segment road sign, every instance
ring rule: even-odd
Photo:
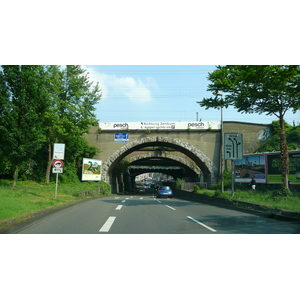
[[[63,173],[63,168],[59,168],[61,167],[57,168],[52,168],[52,173]]]
[[[225,133],[224,136],[224,159],[227,160],[239,160],[243,158],[243,135],[240,133]]]
[[[52,162],[52,166],[55,168],[61,168],[65,165],[64,164],[62,160],[55,160]]]
[[[129,133],[115,133],[114,140],[116,142],[120,142],[125,143],[129,141]]]
[[[53,159],[59,159],[63,160],[64,159],[65,149],[65,144],[60,143],[56,143],[54,144],[53,155]]]

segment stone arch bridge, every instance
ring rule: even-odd
[[[102,167],[101,176],[103,180],[111,185],[112,191],[114,193],[126,190],[130,190],[137,175],[150,172],[158,172],[171,175],[175,178],[183,178],[189,181],[205,181],[209,187],[218,181],[220,171],[221,155],[221,122],[170,122],[166,123],[158,122],[134,122],[132,123],[99,123],[99,127],[91,127],[90,132],[85,135],[90,145],[97,147],[101,152],[94,158],[102,160]],[[245,154],[254,152],[270,135],[269,125],[240,122],[225,121],[223,125],[223,133],[243,133],[243,149]]]

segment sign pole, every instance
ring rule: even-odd
[[[232,198],[234,195],[234,178],[235,180],[234,173],[234,160],[231,160],[231,179],[232,183],[231,185],[232,193]]]
[[[58,173],[56,173],[56,182],[55,195],[55,201],[57,197],[58,183]]]

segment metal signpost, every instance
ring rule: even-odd
[[[59,173],[63,173],[63,168],[64,164],[62,160],[64,159],[65,149],[65,144],[57,143],[54,144],[53,153],[53,160],[54,160],[52,164],[53,168],[52,169],[52,173],[56,173],[56,180],[55,195],[55,199],[57,198],[58,180],[58,175]]]
[[[239,133],[225,133],[224,136],[224,156],[225,160],[231,160],[231,166],[232,192],[232,196],[234,196],[234,160],[241,160],[243,157],[243,134]]]

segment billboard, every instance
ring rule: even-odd
[[[265,155],[244,155],[242,159],[240,160],[236,160],[235,163],[235,182],[248,182],[253,178],[259,183],[266,183],[266,172],[265,159]]]
[[[108,123],[102,122],[104,123],[99,123],[99,127],[103,130],[116,130],[120,131],[124,130],[188,130],[194,130],[221,129],[221,122],[217,121],[206,122],[202,121],[192,121],[190,122],[128,122]]]
[[[282,183],[282,178],[280,160],[280,152],[268,152],[268,153],[244,155],[242,159],[235,161],[235,182],[249,182],[253,177],[257,183],[280,184]],[[300,184],[300,151],[289,151],[289,179],[291,184]]]
[[[282,183],[282,179],[280,161],[280,154],[278,153],[271,153],[267,155],[268,177],[268,183]],[[300,152],[289,152],[289,179],[292,184],[300,184]]]
[[[100,181],[101,179],[101,173],[102,161],[100,160],[87,158],[83,158],[82,171],[82,181]]]

